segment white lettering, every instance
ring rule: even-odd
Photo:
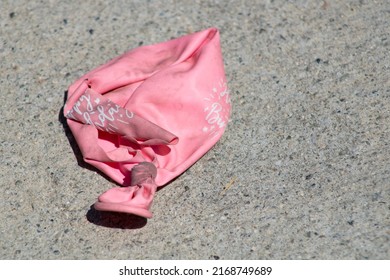
[[[225,122],[224,122],[220,113],[221,113],[222,109],[222,105],[216,102],[211,105],[211,108],[209,112],[206,117],[206,121],[210,124],[216,124],[221,128],[225,126]]]
[[[228,119],[228,111],[225,111],[225,105],[230,104],[230,97],[228,88],[225,79],[221,78],[215,85],[211,90],[208,97],[204,98],[205,103],[204,111],[206,116],[205,119],[208,125],[202,128],[203,132],[207,133],[211,136],[217,136],[219,129],[225,127],[227,123]]]
[[[118,133],[122,129],[123,125],[130,125],[131,121],[128,121],[134,117],[134,113],[127,110],[114,103],[109,99],[101,100],[102,97],[85,93],[75,103],[72,109],[66,113],[66,117],[72,119],[83,122],[82,123],[95,126],[97,129],[105,131],[112,133]]]
[[[87,104],[87,108],[86,106],[88,112],[91,112],[93,110],[93,106],[90,99],[91,99],[90,96],[91,95],[83,95],[79,98],[80,102],[84,100],[86,100]]]
[[[88,112],[84,112],[83,116],[86,123],[88,124],[92,124],[92,121],[89,113]]]
[[[126,115],[128,119],[130,119],[134,117],[134,113],[127,110],[125,110]]]
[[[81,106],[81,102],[79,101],[77,101],[73,107],[73,110],[71,111],[74,111],[80,115],[82,115],[82,113],[80,109],[79,108],[80,104]]]

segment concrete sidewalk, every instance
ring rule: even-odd
[[[0,85],[2,96],[0,115],[0,259],[390,259],[390,253],[390,2],[385,0],[313,1],[89,1],[20,1],[0,2]],[[220,28],[226,72],[233,105],[232,119],[221,141],[189,170],[157,193],[152,209],[154,217],[149,220],[129,215],[97,212],[91,208],[98,195],[115,184],[81,161],[77,146],[61,115],[65,92],[70,84],[81,75],[132,48],[163,41],[210,27]]]

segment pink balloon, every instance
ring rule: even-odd
[[[86,162],[94,166],[123,186],[110,189],[100,196],[94,207],[98,210],[130,213],[148,218],[152,217],[150,207],[157,187],[164,185],[185,171],[209,150],[221,137],[229,120],[231,106],[226,82],[218,29],[211,28],[206,30],[162,43],[136,48],[89,72],[69,87],[67,101],[64,107],[64,114]]]

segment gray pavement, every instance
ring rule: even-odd
[[[390,259],[390,2],[364,0],[286,1],[25,1],[0,1],[0,156],[0,259]],[[81,75],[132,48],[159,42],[207,28],[212,26],[220,28],[226,72],[233,105],[233,114],[227,130],[220,142],[184,174],[158,192],[152,208],[155,217],[149,220],[129,215],[97,212],[91,207],[99,194],[115,184],[81,161],[77,146],[64,122],[61,110],[67,87]]]

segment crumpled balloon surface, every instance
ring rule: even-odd
[[[150,208],[157,187],[164,185],[185,171],[209,150],[221,137],[229,120],[231,105],[225,75],[220,43],[219,31],[214,27],[206,30],[154,45],[138,47],[116,58],[84,75],[69,87],[67,101],[64,107],[64,114],[86,162],[96,167],[123,187],[111,188],[100,196],[94,206],[97,210],[129,213],[148,218],[153,217]]]

